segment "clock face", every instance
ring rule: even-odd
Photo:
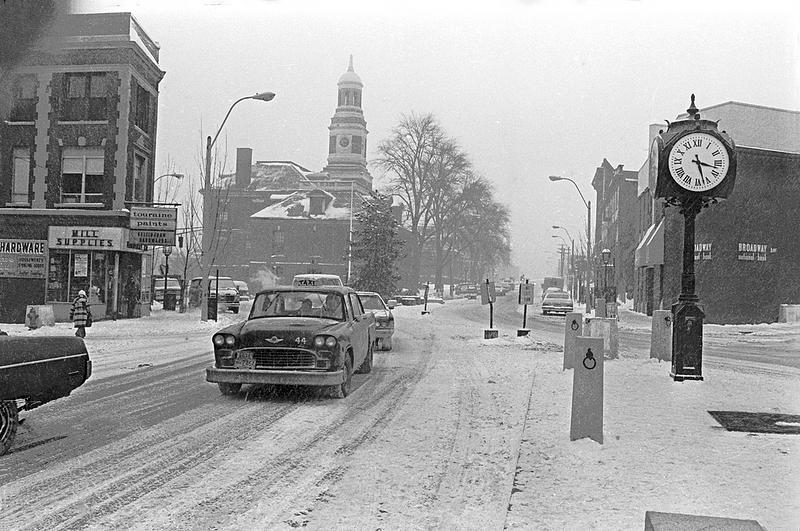
[[[668,164],[670,174],[677,184],[687,190],[695,192],[701,192],[709,190],[718,185],[726,177],[729,167],[729,154],[722,142],[710,134],[699,132],[694,132],[681,137],[670,150]]]
[[[339,145],[342,147],[347,147],[349,144],[349,140],[347,137],[343,136],[339,138]]]
[[[649,178],[651,183],[657,179],[658,175],[658,165],[660,152],[662,147],[662,143],[656,138],[652,143],[649,155]]]

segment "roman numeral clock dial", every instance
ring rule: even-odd
[[[725,178],[730,164],[728,151],[721,141],[714,136],[706,133],[697,132],[688,134],[680,138],[670,150],[668,164],[670,174],[677,184],[687,190],[695,192],[702,192],[710,190],[716,186]]]

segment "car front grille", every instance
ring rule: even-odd
[[[302,349],[280,348],[255,348],[247,350],[252,353],[252,355],[256,369],[299,369],[314,368],[316,365],[316,358],[313,353]]]

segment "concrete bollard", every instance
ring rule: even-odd
[[[565,324],[565,333],[563,355],[563,370],[574,368],[574,363],[576,348],[576,338],[582,334],[583,328],[583,314],[578,312],[566,313]]]
[[[603,337],[605,347],[604,356],[610,359],[616,359],[619,357],[618,336],[618,321],[614,318],[603,318],[594,317],[587,318],[584,328],[584,335],[590,337]]]
[[[655,358],[661,361],[671,361],[672,349],[672,314],[670,310],[654,310],[652,317],[652,326],[651,339],[650,358]]]
[[[604,298],[595,298],[595,317],[604,318],[606,317],[606,302]]]
[[[576,340],[577,353],[573,375],[573,385],[571,419],[570,440],[575,440],[588,437],[601,444],[603,443],[603,386],[604,374],[603,339],[594,337],[578,336]]]

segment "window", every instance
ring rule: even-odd
[[[36,78],[32,75],[25,75],[17,78],[12,89],[13,105],[9,117],[10,121],[35,121],[35,106]]]
[[[273,238],[276,250],[283,250],[285,242],[285,236],[283,232],[278,229],[273,232]]]
[[[335,134],[334,136],[330,136],[329,141],[329,153],[335,153],[336,151],[337,140]]]
[[[355,153],[360,154],[362,153],[362,137],[354,135],[351,140],[351,153]]]
[[[25,147],[23,148],[17,148],[13,149],[13,183],[11,199],[11,203],[20,203],[27,204],[30,202],[29,195],[30,171],[30,148]]]
[[[311,196],[310,199],[309,211],[309,215],[320,215],[324,214],[325,210],[325,197],[315,197]]]
[[[103,196],[104,172],[104,154],[102,148],[64,148],[62,162],[62,180],[61,203],[97,203],[102,202]]]
[[[65,79],[65,94],[61,119],[67,121],[96,121],[107,120],[107,102],[106,73],[98,74],[66,74]]]
[[[360,301],[358,297],[355,293],[350,293],[348,296],[350,300],[351,305],[353,314],[354,317],[358,317],[364,314],[363,308]]]
[[[133,115],[134,123],[138,128],[145,132],[149,133],[150,119],[151,95],[145,88],[136,84],[136,89],[135,106]]]
[[[134,155],[133,182],[133,191],[132,200],[136,202],[144,202],[146,199],[146,189],[147,167],[147,158],[137,153]]]

